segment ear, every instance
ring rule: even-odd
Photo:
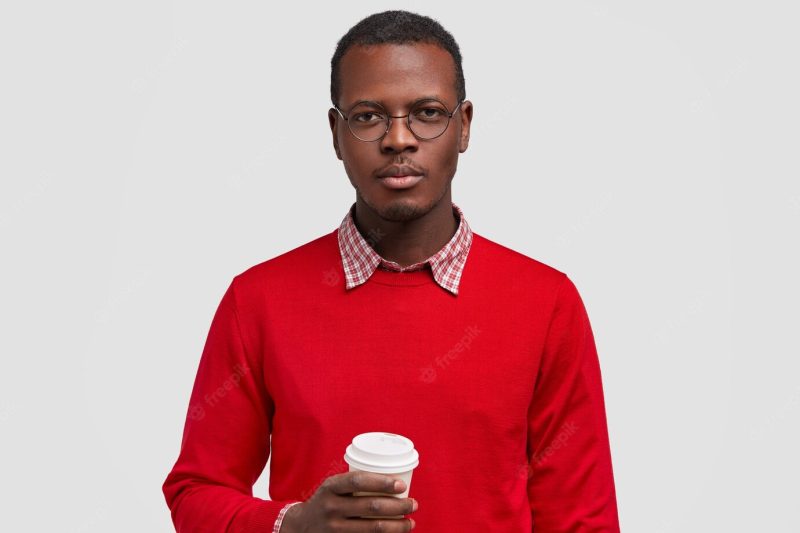
[[[473,107],[471,101],[465,100],[459,108],[458,113],[454,118],[458,117],[460,119],[461,129],[459,139],[459,152],[462,153],[466,151],[469,144],[470,130],[473,113]]]
[[[329,121],[333,139],[333,146],[338,159],[342,160],[341,152],[340,151],[338,141],[338,122],[339,115],[335,108],[330,108],[328,114]]]

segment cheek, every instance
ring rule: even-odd
[[[458,150],[458,141],[457,140],[448,140],[448,144],[436,152],[435,157],[438,172],[442,174],[444,178],[450,178],[456,169],[457,165],[459,151]]]
[[[368,153],[368,147],[360,146],[354,146],[350,143],[340,144],[340,149],[344,168],[351,182],[358,181],[363,181],[365,177],[369,177],[374,169],[380,163],[374,163],[372,158]]]
[[[351,172],[355,172],[359,176],[367,177],[372,176],[373,172],[385,164],[388,156],[381,154],[377,143],[363,143],[355,141],[361,143],[357,145],[351,142],[341,145],[342,158],[346,168]]]

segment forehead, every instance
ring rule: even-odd
[[[340,104],[346,108],[361,100],[377,101],[388,107],[401,107],[423,96],[433,96],[452,106],[456,104],[455,75],[455,64],[449,53],[438,45],[426,43],[414,43],[412,44],[385,44],[366,46],[352,46],[343,56],[340,65]]]

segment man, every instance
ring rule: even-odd
[[[466,98],[459,48],[451,35],[432,19],[403,11],[386,11],[363,19],[341,39],[332,60],[330,122],[334,149],[356,191],[356,200],[336,230],[235,276],[214,316],[196,377],[179,458],[162,486],[177,531],[398,532],[413,529],[425,532],[616,532],[619,528],[599,363],[589,320],[576,287],[564,273],[473,233],[450,194],[459,154],[467,149],[474,106]],[[408,499],[393,497],[406,489],[389,474],[349,473],[342,454],[354,435],[372,431],[398,433],[411,439],[420,455]],[[270,454],[271,439],[270,501],[252,497],[252,489]],[[406,515],[401,520],[363,517]]]

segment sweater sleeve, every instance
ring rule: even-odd
[[[528,476],[527,486],[534,533],[619,533],[619,524],[599,360],[591,327],[583,302],[573,282],[565,274],[560,285],[549,324],[528,418]]]
[[[274,406],[264,384],[261,361],[246,349],[241,335],[233,280],[224,295],[213,318],[200,360],[190,400],[178,458],[163,484],[162,488],[176,532],[223,532],[230,533],[271,532],[283,507],[296,500],[274,501],[253,497],[252,488],[264,468],[269,456],[271,423]]]

